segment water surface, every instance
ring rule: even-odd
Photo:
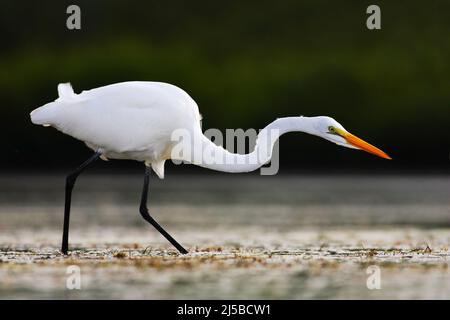
[[[73,251],[71,257],[65,258],[58,254],[63,214],[64,194],[64,176],[1,176],[0,185],[0,298],[288,298],[450,298],[450,275],[448,268],[450,233],[450,177],[424,176],[251,176],[247,175],[167,176],[165,180],[151,179],[149,207],[155,218],[180,242],[190,250],[190,255],[182,257],[149,225],[141,218],[138,209],[142,177],[133,175],[86,175],[81,177],[74,191],[70,241]],[[66,267],[72,264],[79,265],[82,272],[83,289],[71,291],[66,288]],[[371,264],[381,267],[382,290],[369,290],[366,285],[367,269]]]

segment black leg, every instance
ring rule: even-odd
[[[66,179],[65,196],[65,202],[64,221],[62,243],[62,247],[61,249],[62,253],[66,255],[68,251],[69,223],[70,217],[71,197],[73,188],[75,184],[77,178],[82,171],[90,164],[97,160],[101,156],[101,152],[97,152],[83,163],[73,172],[68,175]]]
[[[158,224],[150,215],[147,208],[147,201],[149,185],[149,178],[151,170],[147,165],[146,168],[142,193],[140,207],[140,212],[143,218],[157,229],[172,245],[176,247],[179,252],[183,254],[187,254],[189,252],[181,246],[177,241]]]

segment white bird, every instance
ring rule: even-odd
[[[72,173],[67,176],[62,252],[67,255],[71,196],[72,190],[77,177],[89,164],[98,159],[130,159],[144,162],[146,169],[139,213],[159,231],[182,253],[188,252],[159,225],[148,213],[147,202],[149,175],[152,169],[160,178],[164,178],[164,162],[169,159],[186,161],[209,169],[226,172],[247,172],[256,170],[271,160],[273,147],[277,139],[284,133],[296,131],[318,136],[342,146],[363,150],[386,159],[391,159],[386,153],[353,135],[334,119],[325,116],[311,117],[302,116],[279,118],[260,131],[254,151],[244,155],[231,153],[221,147],[216,145],[203,134],[201,127],[201,118],[197,104],[185,91],[173,85],[159,82],[140,82],[136,81],[118,83],[93,89],[76,94],[68,83],[58,85],[59,96],[56,100],[36,109],[30,113],[31,119],[34,124],[53,127],[85,143],[96,153]],[[173,139],[175,131],[187,134],[191,139],[182,143]]]

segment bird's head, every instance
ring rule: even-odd
[[[315,117],[318,119],[314,123],[314,134],[334,143],[345,147],[363,150],[370,153],[386,159],[391,159],[391,157],[381,150],[352,134],[347,131],[342,125],[332,118],[330,117],[320,116],[322,117]]]

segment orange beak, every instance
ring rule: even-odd
[[[346,132],[341,132],[343,133],[340,133],[343,138],[345,138],[348,143],[360,149],[383,158],[391,160],[392,158],[384,152],[383,151],[368,143],[354,135],[350,133]]]

